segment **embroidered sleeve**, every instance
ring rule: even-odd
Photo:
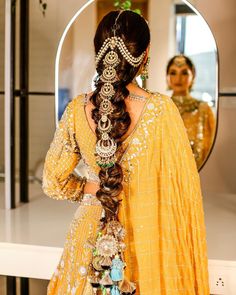
[[[76,176],[73,172],[81,157],[78,145],[76,141],[74,129],[73,104],[73,100],[67,107],[61,119],[54,135],[53,140],[47,153],[44,165],[43,178],[43,189],[46,195],[50,197],[58,200],[62,200],[66,199],[74,202],[79,201],[82,194],[84,186],[86,182],[86,178]]]

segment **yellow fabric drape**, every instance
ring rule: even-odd
[[[206,239],[201,191],[197,169],[182,120],[176,107],[168,97],[155,96],[147,105],[149,111],[145,113],[144,119],[141,123],[123,160],[124,170],[129,172],[120,212],[120,219],[126,225],[128,250],[126,256],[130,279],[136,281],[139,287],[138,294],[209,294],[207,258]]]
[[[215,116],[211,108],[206,102],[200,101],[194,98],[189,96],[178,99],[178,97],[172,97],[172,99],[176,105],[179,110],[184,123],[191,146],[197,165],[198,170],[201,167],[208,155],[212,146],[215,133],[215,125],[216,123]],[[192,109],[190,108],[191,104],[193,105]]]
[[[137,295],[180,295],[184,294],[199,295],[209,295],[206,237],[201,191],[198,173],[183,122],[177,109],[171,99],[163,95],[155,94],[150,97],[146,103],[144,111],[134,132],[125,140],[124,145],[125,152],[121,160],[124,174],[124,189],[120,197],[122,201],[119,213],[119,217],[127,232],[125,258],[127,265],[125,273],[131,281],[135,281],[137,285]],[[79,96],[70,104],[73,108],[74,128],[73,132],[78,143],[81,156],[94,172],[98,173],[99,169],[96,165],[94,153],[96,138],[89,127],[84,113],[83,96]],[[87,294],[92,295],[92,289],[81,284],[76,287],[76,280],[82,280],[79,272],[76,277],[70,275],[69,267],[66,272],[58,268],[49,285],[48,294],[63,294],[57,287],[59,283],[65,290],[70,284],[70,290],[74,289],[67,294]],[[72,252],[69,253],[78,267],[82,265],[87,268],[89,261],[85,262]],[[85,215],[85,221],[87,225],[98,221],[98,213],[94,218],[92,213]],[[76,236],[84,235],[84,227],[77,225]],[[73,237],[68,235],[65,245],[70,245]],[[87,237],[95,236],[95,231],[91,230]],[[46,160],[45,167],[50,167],[50,160]],[[63,258],[70,249],[65,247]],[[81,247],[79,241],[77,246]]]

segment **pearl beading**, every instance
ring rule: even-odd
[[[95,62],[97,66],[100,61],[110,46],[111,49],[114,49],[117,45],[117,47],[122,55],[126,60],[128,63],[134,67],[138,67],[142,62],[146,52],[144,51],[140,56],[136,57],[135,57],[130,53],[123,40],[119,37],[118,37],[114,36],[116,37],[107,38],[104,42],[98,53],[95,58]]]

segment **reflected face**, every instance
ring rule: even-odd
[[[191,87],[193,82],[194,76],[191,70],[188,65],[184,65],[179,67],[174,64],[172,64],[169,69],[167,77],[167,81],[170,88],[173,90],[174,94],[185,95],[188,93]]]

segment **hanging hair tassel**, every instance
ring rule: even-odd
[[[111,289],[111,295],[120,295],[120,292],[117,285],[113,285]]]
[[[97,289],[100,285],[99,282],[100,278],[99,277],[99,271],[98,273],[96,270],[95,275],[89,277],[88,279],[92,286],[92,287]]]
[[[103,287],[102,288],[102,295],[107,295],[107,288]]]
[[[136,288],[135,284],[131,282],[126,279],[123,279],[122,283],[121,281],[119,285],[119,289],[122,295],[123,294],[128,294],[126,295],[134,294],[134,293],[136,289]]]
[[[100,256],[97,256],[93,257],[92,261],[92,265],[93,267],[96,271],[100,271],[104,269],[103,268],[101,264],[102,257]]]
[[[100,263],[103,268],[109,268],[111,266],[112,262],[111,258],[109,257],[105,257],[101,259]]]
[[[114,285],[113,284],[113,282],[109,274],[109,271],[106,270],[103,277],[99,282],[99,283],[105,287],[110,286]]]
[[[124,262],[120,259],[119,255],[115,255],[115,257],[112,261],[111,272],[111,277],[113,281],[117,282],[122,280],[123,278],[123,274]]]

